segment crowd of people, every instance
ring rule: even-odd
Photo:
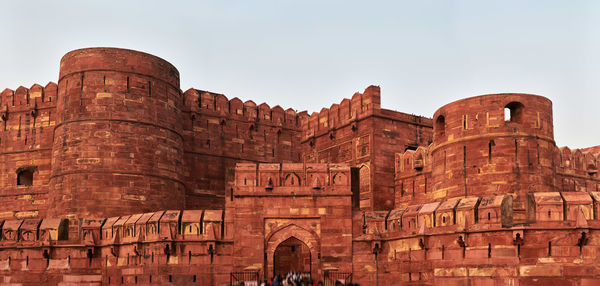
[[[271,281],[264,280],[264,281],[260,283],[260,286],[324,286],[324,282],[322,281],[315,282],[310,276],[310,274],[302,273],[296,273],[290,272],[284,277],[280,274],[272,278]],[[345,283],[342,281],[335,281],[335,286],[360,286],[359,284],[351,283]]]

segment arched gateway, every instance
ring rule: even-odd
[[[291,237],[278,245],[274,253],[273,264],[273,275],[290,273],[311,273],[311,255],[310,250],[306,244],[294,237]]]
[[[265,273],[275,276],[280,273],[283,276],[290,272],[297,272],[310,273],[314,277],[320,277],[321,275],[318,263],[318,256],[320,252],[320,243],[317,235],[313,231],[307,230],[294,224],[289,224],[274,230],[271,234],[266,237],[266,259],[265,264],[266,266]]]

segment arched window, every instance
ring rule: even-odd
[[[445,134],[445,118],[443,115],[439,115],[441,116],[438,116],[435,122],[435,127],[434,125],[435,130],[435,134],[438,136],[444,136]]]
[[[518,102],[509,102],[505,107],[504,112],[505,116],[505,121],[509,122],[522,123],[523,118],[523,111],[524,107],[522,103]]]

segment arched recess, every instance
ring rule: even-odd
[[[445,136],[445,130],[446,124],[444,115],[439,115],[436,120],[434,126],[434,136],[436,136],[436,140]]]
[[[291,223],[275,229],[268,235],[266,236],[265,241],[266,262],[265,277],[272,277],[274,269],[274,255],[277,248],[281,243],[293,237],[299,240],[309,248],[311,259],[311,274],[314,279],[322,276],[319,265],[320,247],[320,240],[318,235],[314,231],[306,229],[295,224]]]
[[[348,185],[348,180],[347,176],[343,173],[339,172],[340,173],[335,173],[333,177],[333,185]]]
[[[290,173],[286,175],[284,179],[284,186],[299,186],[301,185],[301,181],[299,176],[295,173]]]
[[[371,175],[370,168],[367,164],[361,164],[359,167],[359,206],[361,209],[371,207],[372,205],[371,179]]]
[[[278,245],[274,253],[274,269],[273,274],[276,275],[276,273],[284,274],[292,272],[297,272],[305,273],[311,271],[311,252],[307,245],[297,238],[292,236]]]

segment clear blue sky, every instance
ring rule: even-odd
[[[382,86],[382,107],[431,117],[435,110],[445,104],[458,99],[487,93],[508,92],[536,93],[550,98],[554,102],[555,138],[559,146],[582,147],[600,145],[600,1],[289,1],[31,1],[1,0],[0,5],[0,89],[45,84],[58,78],[59,61],[63,54],[74,49],[93,46],[112,46],[145,51],[171,61],[181,72],[181,87],[184,91],[191,87],[223,93],[230,98],[237,97],[311,112],[338,102],[372,84]]]

